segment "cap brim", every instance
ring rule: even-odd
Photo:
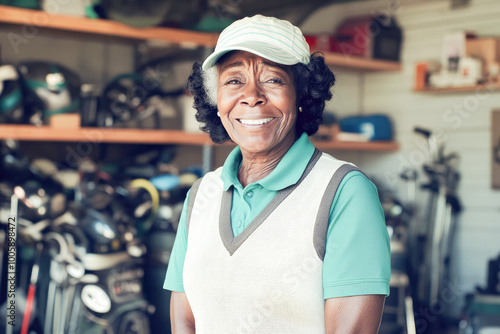
[[[203,70],[207,70],[215,65],[220,57],[231,51],[246,51],[279,64],[286,65],[293,65],[299,63],[300,59],[294,57],[287,51],[280,48],[275,45],[269,45],[271,44],[255,41],[246,41],[241,43],[228,46],[214,52],[205,60],[202,66]]]

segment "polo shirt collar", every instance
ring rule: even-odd
[[[296,183],[302,175],[314,152],[315,148],[309,139],[306,133],[302,134],[285,154],[273,171],[266,177],[256,182],[266,189],[273,191],[278,191]],[[223,166],[221,177],[224,190],[228,190],[232,186],[241,186],[237,176],[242,160],[241,149],[237,146],[228,156]]]
[[[241,185],[237,177],[239,168],[240,168],[242,160],[242,155],[239,146],[236,146],[230,153],[226,159],[221,173],[221,177],[223,184],[224,191],[226,191],[231,187],[229,186],[234,186]]]

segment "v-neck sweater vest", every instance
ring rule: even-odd
[[[231,189],[224,192],[220,168],[204,176],[197,188],[188,217],[188,242],[183,274],[185,292],[194,315],[197,334],[274,333],[325,333],[322,279],[322,266],[330,206],[337,187],[345,174],[356,168],[352,165],[317,151],[313,156],[301,179],[293,186],[281,190],[269,204],[240,235],[233,237],[230,223]]]

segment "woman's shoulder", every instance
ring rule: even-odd
[[[348,161],[338,159],[325,152],[321,152],[321,155],[319,159],[317,164],[319,164],[318,166],[322,167],[327,170],[336,170],[340,169],[357,170],[361,172],[362,174],[362,172],[355,164]]]
[[[322,154],[317,164],[321,172],[325,174],[325,176],[329,175],[333,178],[337,179],[339,184],[341,181],[345,181],[341,183],[346,183],[350,179],[355,177],[356,181],[351,183],[361,184],[365,186],[373,186],[373,185],[370,179],[363,170],[358,167],[353,163],[348,161],[338,159],[326,153],[322,152]]]

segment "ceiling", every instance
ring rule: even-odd
[[[213,0],[209,2],[211,6],[221,13],[227,13],[237,17],[250,16],[257,14],[260,14],[268,16],[274,16],[279,18],[288,20],[296,25],[300,25],[312,13],[322,7],[327,6],[332,4],[359,1],[361,0],[224,0]]]
[[[231,15],[235,18],[241,18],[245,16],[251,16],[256,14],[260,14],[268,16],[274,16],[279,18],[288,20],[299,27],[307,18],[310,15],[317,10],[328,5],[352,2],[367,1],[371,0],[208,0],[209,6],[216,9],[219,13],[226,13]],[[450,1],[450,8],[460,8],[468,6],[471,0],[440,0],[443,1]],[[393,1],[395,5],[399,5],[400,0],[387,0],[388,4]],[[413,0],[413,3],[421,1],[437,1],[435,0]]]

